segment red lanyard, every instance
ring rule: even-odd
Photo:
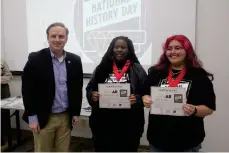
[[[119,81],[127,70],[129,69],[130,64],[130,60],[127,60],[125,64],[120,73],[119,72],[116,64],[114,60],[113,67],[114,74],[115,76],[117,81]]]
[[[177,76],[175,80],[173,80],[172,75],[172,67],[169,68],[169,72],[168,79],[169,87],[177,87],[177,86],[181,80],[182,80],[186,73],[186,68],[184,67],[181,71],[181,73]]]

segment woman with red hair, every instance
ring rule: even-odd
[[[175,35],[168,38],[165,43],[163,48],[163,52],[158,63],[150,68],[148,76],[142,89],[142,98],[145,107],[150,108],[154,103],[151,98],[150,93],[150,86],[169,87],[184,87],[186,90],[187,101],[182,108],[185,116],[158,115],[154,114],[149,114],[147,136],[150,146],[151,151],[156,152],[164,152],[171,151],[180,152],[199,151],[201,148],[201,144],[204,140],[205,136],[204,123],[204,117],[212,114],[215,109],[215,101],[216,99],[213,87],[212,80],[214,79],[213,75],[204,70],[200,61],[199,61],[190,41],[183,35]]]

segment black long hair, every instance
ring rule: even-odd
[[[117,40],[121,39],[125,41],[127,43],[128,49],[127,59],[131,61],[131,63],[136,63],[140,64],[140,63],[135,53],[134,45],[133,44],[132,39],[131,41],[128,37],[122,36],[117,36],[119,37],[115,37],[111,42],[106,52],[102,58],[100,64],[97,66],[95,76],[98,82],[102,82],[110,75],[108,74],[112,72],[112,69],[114,57],[113,58],[114,52],[114,47]]]

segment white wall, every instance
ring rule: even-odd
[[[24,0],[18,0],[20,1],[14,0],[1,0],[2,7],[1,11],[3,12],[3,18],[1,19],[5,19],[2,25],[4,29],[1,35],[2,36],[4,37],[3,44],[4,50],[5,52],[3,56],[4,56],[5,61],[7,61],[9,68],[13,68],[19,63],[23,63],[27,60],[27,56],[28,54],[26,51],[28,50],[27,39],[27,29],[26,31],[27,25],[25,12],[26,8],[26,1]],[[15,61],[15,57],[17,57],[16,59]],[[14,11],[11,10],[16,10]],[[16,44],[14,43],[17,42]]]
[[[228,97],[228,92],[229,80],[228,82],[229,74],[228,64],[229,54],[229,16],[229,0],[198,0],[197,3],[197,28],[196,49],[198,54],[200,58],[203,62],[206,69],[215,74],[215,78],[214,85],[217,98],[217,111],[211,116],[205,119],[206,134],[207,134],[206,138],[203,144],[203,149],[201,150],[208,152],[213,151],[217,152],[225,151],[229,151],[229,134],[228,130],[229,124],[229,115],[228,111],[229,106]],[[15,77],[11,84],[11,89],[12,95],[20,95],[21,82],[19,77]],[[91,135],[89,128],[83,128],[82,124],[76,127],[73,132],[73,135],[77,135],[81,136],[90,137]],[[148,144],[146,138],[146,134],[145,132],[140,144]],[[23,122],[22,127],[27,129],[27,125]],[[145,131],[146,133],[147,122],[147,118],[146,121]],[[88,80],[84,79],[84,83],[87,83]],[[145,112],[148,114],[148,111]]]
[[[1,49],[1,56],[0,57],[4,57],[4,51],[3,53],[4,49],[3,43],[4,45],[3,37],[3,33],[2,35],[3,31],[3,13],[2,4],[2,0],[0,3],[0,9],[1,7],[0,14],[0,18],[1,16],[0,23],[0,27],[1,31],[0,29],[1,33],[0,31],[1,37],[0,45]]]
[[[229,128],[229,115],[228,111],[229,105],[228,95],[229,93],[227,88],[229,85],[229,67],[228,69],[229,52],[229,0],[199,0],[197,7],[197,40],[197,51],[200,58],[204,64],[207,69],[215,74],[215,78],[214,85],[217,98],[217,110],[214,115],[205,119],[206,123],[206,132],[207,136],[204,145],[204,151],[229,151],[229,134],[228,130]]]

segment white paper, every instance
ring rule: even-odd
[[[129,99],[130,93],[130,84],[128,83],[110,83],[108,84],[100,84],[98,85],[99,91],[99,96],[100,94],[99,101],[99,107],[102,108],[106,108],[123,109],[130,109],[131,107]]]
[[[11,97],[13,98],[9,98],[1,100],[1,108],[9,109],[24,110],[24,106],[23,101],[21,97]]]
[[[151,87],[151,96],[153,104],[151,106],[150,113],[153,114],[166,115],[179,116],[183,116],[185,115],[183,110],[182,107],[186,102],[186,90],[185,88],[173,87]]]
[[[82,103],[81,112],[81,116],[90,116],[91,115],[91,111],[92,109],[90,105],[89,104],[86,99],[83,99]]]

